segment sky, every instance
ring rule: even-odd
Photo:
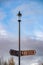
[[[30,61],[30,65],[36,65],[34,64],[38,65],[38,63],[42,62],[43,58],[43,49],[42,51],[43,47],[43,0],[0,0],[0,56],[3,57],[3,56],[7,58],[8,57],[11,55],[9,55],[9,51],[12,47],[14,49],[18,49],[18,31],[19,29],[18,24],[19,26],[18,20],[18,16],[17,15],[19,11],[20,11],[22,15],[21,18],[21,24],[19,25],[21,25],[20,29],[21,33],[21,49],[27,49],[25,50],[30,49],[35,49],[37,52],[35,56],[21,58],[21,64],[23,65],[23,63],[28,65],[29,63]],[[15,58],[14,56],[15,60],[17,60],[16,56]],[[7,57],[6,56],[7,54]],[[28,61],[28,64],[27,63]]]

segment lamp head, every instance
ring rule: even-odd
[[[17,15],[18,17],[18,22],[22,21],[21,20],[22,13],[21,15],[20,10]]]

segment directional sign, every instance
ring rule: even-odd
[[[18,51],[11,49],[10,49],[9,53],[10,51],[10,55],[18,56],[19,52],[18,54]]]
[[[25,51],[21,51],[21,56],[31,55],[35,55],[36,53],[36,51],[34,50],[23,50]]]
[[[36,51],[34,50],[22,50],[24,51],[20,51],[20,56],[24,56],[31,55],[35,55],[36,53]],[[19,51],[13,50],[11,49],[10,51],[10,55],[19,56]]]

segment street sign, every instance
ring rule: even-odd
[[[37,54],[36,53],[36,51],[34,50],[23,50],[25,51],[21,51],[21,56],[33,55]]]
[[[18,51],[12,49],[11,48],[9,52],[10,54],[11,55],[18,56]]]
[[[24,56],[31,55],[35,55],[36,53],[36,51],[34,50],[22,50],[24,51],[20,51],[20,56]],[[10,51],[10,55],[19,56],[19,51],[18,51],[11,49]]]

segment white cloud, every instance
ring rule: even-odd
[[[36,50],[36,55],[32,55],[32,56],[26,56],[27,57],[23,56],[23,57],[21,57],[22,59],[21,59],[21,65],[26,65],[27,64],[28,65],[29,64],[29,65],[32,65],[37,63],[40,63],[40,62],[38,62],[40,60],[42,61],[42,58],[41,57],[43,57],[43,54],[41,50],[43,50],[43,41],[37,41],[37,40],[28,39],[27,37],[26,40],[24,40],[25,38],[21,40],[21,49],[23,50],[24,49],[26,50],[26,49],[29,50],[29,47],[30,49],[35,49]],[[15,39],[12,42],[11,39],[2,39],[0,40],[0,56],[4,56],[6,58],[6,57],[8,58],[7,56],[9,56],[10,53],[9,52],[10,49],[14,49],[14,50],[16,49],[17,50],[18,49],[18,40],[16,40]],[[16,65],[18,64],[18,59],[17,59],[17,56],[15,60],[15,56],[14,56],[14,59],[16,63]],[[39,56],[39,52],[42,54],[42,56]],[[37,48],[40,48],[37,50]],[[38,52],[38,55],[37,52]],[[40,49],[42,49],[40,50]],[[39,52],[38,51],[39,50]],[[38,56],[39,56],[39,57]]]
[[[36,39],[43,40],[43,32],[41,31],[36,30],[36,32],[34,29],[33,35],[34,35]]]
[[[30,65],[39,65],[39,63],[33,63]]]
[[[1,23],[0,25],[0,38],[7,37],[7,32],[2,25]]]

